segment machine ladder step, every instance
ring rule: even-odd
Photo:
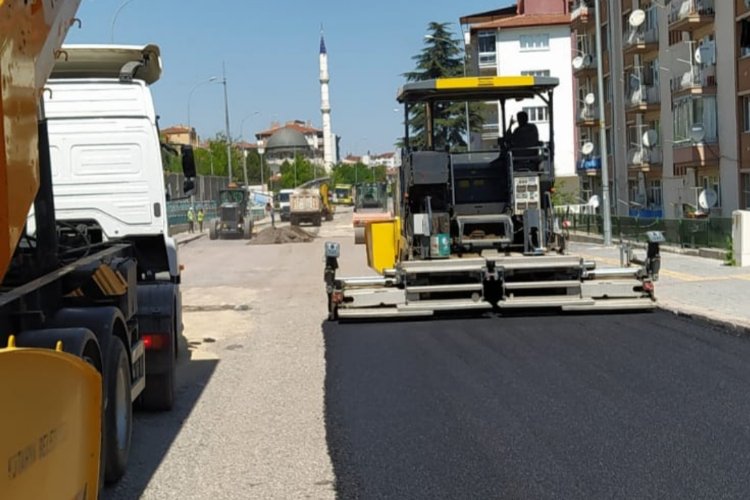
[[[448,292],[446,293],[455,292],[465,292],[482,291],[483,287],[482,283],[467,283],[465,284],[433,285],[407,286],[405,288],[407,293],[433,293]]]
[[[464,299],[453,299],[451,300],[429,300],[413,301],[403,305],[399,305],[397,309],[404,311],[426,310],[431,311],[470,310],[487,310],[492,309],[492,305],[488,302],[482,301],[476,301]]]
[[[582,307],[589,307],[594,306],[596,300],[590,299],[583,299],[579,297],[571,296],[535,296],[531,297],[526,297],[510,298],[498,301],[497,306],[502,309],[523,308],[536,308],[559,307],[575,306]]]
[[[507,290],[526,290],[549,289],[572,288],[581,288],[581,282],[577,280],[558,280],[556,281],[534,281],[512,282],[505,282],[503,287]]]

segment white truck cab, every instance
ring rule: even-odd
[[[295,189],[280,189],[278,196],[279,202],[280,218],[282,221],[286,221],[290,219],[290,198]]]
[[[149,240],[149,252],[138,260],[146,263],[156,272],[168,271],[173,281],[178,282],[180,275],[175,241],[169,236],[162,153],[156,115],[149,86],[160,79],[162,69],[159,48],[155,45],[135,46],[65,45],[46,86],[44,102],[50,147],[56,212],[58,219],[75,224],[85,221],[95,221],[97,228],[89,227],[94,239],[137,238]]]

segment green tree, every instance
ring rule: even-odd
[[[281,179],[280,189],[289,189],[294,188],[306,182],[316,178],[316,173],[319,177],[322,171],[321,167],[315,165],[301,155],[297,154],[293,161],[284,161],[280,167]]]
[[[200,175],[210,175],[213,169],[213,175],[226,177],[228,169],[227,154],[227,144],[226,135],[219,133],[216,136],[208,140],[206,148],[197,148],[195,152],[197,170]],[[242,152],[233,144],[231,151],[232,159],[232,179],[236,182],[243,182],[244,178],[242,166],[243,164]]]
[[[340,164],[334,167],[332,173],[332,178],[333,184],[349,184],[353,185],[359,182],[386,181],[386,168],[382,166],[369,167],[360,162],[355,164]]]
[[[425,38],[425,45],[420,53],[412,57],[416,64],[416,69],[402,75],[410,82],[463,75],[463,55],[459,40],[455,39],[448,23],[429,22],[428,34]],[[434,149],[466,147],[466,142],[463,137],[466,131],[465,102],[436,102],[434,109]],[[409,121],[410,129],[410,147],[417,149],[426,148],[426,114],[424,106],[415,106],[410,111]],[[472,117],[472,122],[470,126],[474,127],[475,117]],[[469,115],[477,115],[471,110]]]

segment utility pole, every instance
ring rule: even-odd
[[[230,128],[229,109],[228,102],[227,81],[226,76],[225,63],[222,64],[223,74],[222,83],[224,87],[225,118],[225,129],[227,144],[227,152],[228,184],[231,184],[232,180],[232,163],[231,148],[232,144]]]
[[[612,245],[612,235],[610,207],[609,176],[607,159],[608,155],[606,139],[605,107],[603,77],[602,50],[601,29],[600,0],[595,0],[594,4],[595,18],[595,26],[597,31],[596,42],[597,77],[599,112],[600,144],[602,179],[602,198],[603,228],[603,242],[606,247]]]

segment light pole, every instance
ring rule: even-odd
[[[123,8],[134,0],[125,0],[125,1],[121,3],[115,12],[112,19],[111,24],[111,43],[114,43],[114,30],[117,18]]]
[[[246,190],[249,185],[248,183],[247,162],[248,151],[243,146],[243,171],[244,183]]]
[[[610,211],[609,174],[608,170],[605,115],[604,102],[603,69],[601,30],[598,30],[596,37],[597,84],[598,88],[600,140],[601,163],[602,175],[602,201],[603,223],[603,242],[606,247],[612,245],[612,233]],[[595,27],[601,27],[600,10],[600,2],[594,2],[595,20]]]
[[[465,119],[466,135],[467,151],[471,151],[470,119],[469,110],[469,103],[467,99],[465,102]],[[462,61],[463,63],[463,76],[467,77],[467,65],[466,67],[467,56],[466,43],[465,38],[462,37],[463,45],[464,48]],[[455,41],[440,37],[436,37],[433,35],[428,34],[423,37],[429,40],[444,41],[452,44]]]
[[[193,93],[197,88],[203,85],[217,81],[217,76],[213,76],[197,83],[191,88],[188,95],[187,106],[187,123],[189,131],[189,135],[192,131],[191,126],[191,101]]]
[[[257,142],[257,150],[259,154],[260,158],[260,177],[261,183],[265,189],[264,176],[264,160],[263,156],[265,152],[265,148],[264,141],[260,138]]]
[[[223,76],[221,82],[224,87],[225,120],[225,129],[227,144],[227,154],[228,184],[232,184],[232,166],[231,147],[232,143],[230,129],[229,108],[228,101],[227,82],[225,64],[222,64]]]

